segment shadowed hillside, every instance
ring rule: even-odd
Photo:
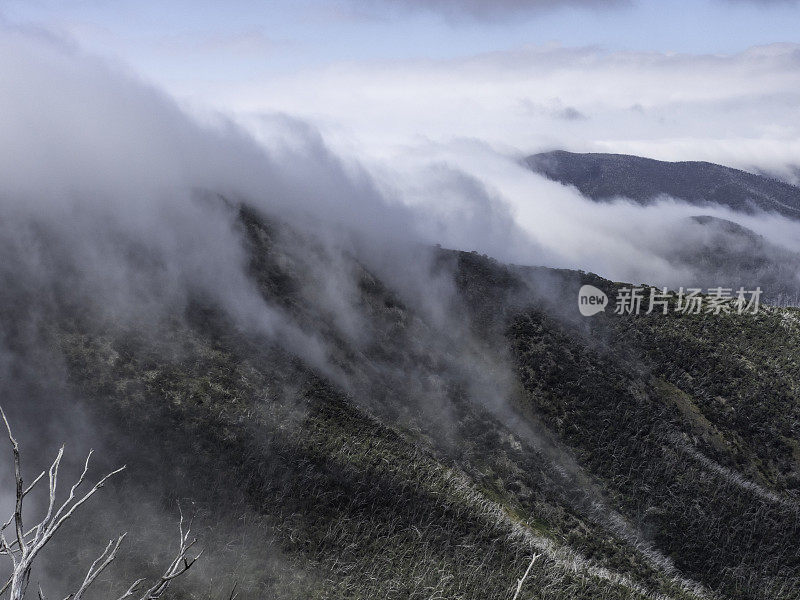
[[[800,188],[778,180],[707,162],[665,162],[636,156],[617,154],[582,154],[563,151],[554,151],[528,156],[524,162],[528,167],[552,180],[575,187],[584,195],[595,200],[607,200],[622,197],[645,203],[667,195],[696,205],[717,204],[736,211],[753,212],[757,210],[777,213],[795,219],[800,218]]]

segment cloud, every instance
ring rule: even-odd
[[[800,3],[800,0],[723,0],[724,2],[736,4],[753,4],[765,6],[770,6],[793,5]]]
[[[350,0],[359,8],[379,8],[432,12],[441,14],[453,20],[501,20],[521,15],[528,15],[562,9],[573,8],[581,8],[595,10],[617,9],[638,4],[641,0],[435,0]],[[720,0],[725,3],[736,4],[753,4],[765,6],[797,5],[799,0]]]
[[[308,214],[332,223],[365,223],[365,229],[388,216],[400,225],[411,218],[401,210],[395,211],[370,186],[366,178],[351,177],[325,148],[297,133],[298,150],[279,158],[270,155],[244,132],[221,117],[203,127],[188,117],[165,95],[114,65],[84,55],[77,49],[11,29],[0,38],[0,77],[9,84],[0,91],[0,134],[6,142],[0,150],[0,209],[3,215],[0,239],[6,258],[1,270],[10,290],[28,290],[35,299],[58,297],[116,322],[153,322],[172,313],[180,314],[192,297],[201,297],[222,309],[243,328],[281,341],[314,364],[324,365],[319,343],[273,305],[266,303],[247,274],[247,257],[234,211],[214,197],[221,195],[232,200],[247,198],[256,206],[286,218]]]
[[[237,108],[243,122],[257,133],[265,110],[287,111],[315,124],[339,155],[357,158],[388,196],[399,197],[437,217],[438,229],[425,235],[462,249],[484,251],[504,261],[591,270],[618,280],[658,282],[668,285],[683,285],[698,278],[691,268],[669,259],[686,219],[697,214],[698,208],[668,201],[646,209],[624,202],[599,207],[568,188],[544,180],[520,167],[517,158],[536,151],[555,148],[639,154],[667,160],[706,160],[747,169],[758,168],[793,178],[800,139],[798,104],[800,45],[776,44],[729,55],[700,55],[611,51],[595,48],[533,47],[454,60],[399,61],[368,64],[352,63],[232,90],[220,103]],[[788,245],[786,231],[798,232],[796,222],[755,220],[747,225]],[[482,221],[490,226],[473,230],[458,218],[473,214],[477,206],[484,207]],[[510,221],[515,226],[504,239],[498,223]],[[713,214],[721,218],[742,219],[724,211]]]
[[[357,6],[375,7],[381,5],[390,9],[403,9],[408,10],[436,12],[455,19],[502,19],[521,14],[531,14],[539,12],[575,7],[601,10],[623,6],[631,4],[631,0],[447,0],[354,0]]]
[[[260,120],[262,131],[269,129],[269,142],[262,145],[222,115],[205,115],[203,124],[187,115],[169,97],[116,64],[85,55],[77,47],[7,27],[0,38],[0,77],[6,84],[0,90],[0,138],[0,247],[2,253],[0,301],[22,305],[30,302],[45,309],[55,297],[109,321],[121,323],[153,323],[172,314],[181,314],[195,297],[222,308],[241,328],[277,341],[318,368],[329,369],[321,337],[263,298],[248,273],[248,256],[233,202],[244,201],[258,210],[313,235],[333,255],[346,249],[374,264],[403,260],[411,248],[434,245],[489,248],[501,255],[509,246],[535,247],[514,221],[507,207],[466,174],[442,168],[434,178],[419,177],[420,187],[440,186],[441,198],[451,196],[451,207],[405,203],[354,160],[344,160],[332,152],[312,125],[285,115],[273,114]],[[314,301],[341,308],[333,318],[344,336],[358,329],[347,310],[353,274],[345,273],[320,287]]]
[[[523,154],[550,148],[631,153],[669,160],[706,160],[747,169],[756,168],[791,177],[800,151],[800,103],[800,45],[775,44],[726,55],[617,52],[591,47],[536,46],[452,60],[417,60],[342,64],[262,82],[253,81],[213,92],[206,100],[232,109],[244,116],[273,111],[288,112],[315,124],[328,142],[347,155],[385,158],[398,149],[425,140],[443,142],[460,138],[481,140],[503,152]]]
[[[565,108],[557,112],[556,116],[567,121],[571,121],[582,120],[589,118],[588,117],[573,107],[565,107]]]
[[[462,60],[338,66],[303,78],[289,77],[230,91],[241,121],[251,133],[215,113],[192,119],[167,96],[117,65],[86,56],[74,47],[9,29],[0,40],[0,122],[0,203],[6,275],[26,273],[26,285],[45,298],[63,289],[108,317],[137,319],[160,307],[181,307],[196,293],[219,305],[244,327],[283,341],[323,366],[325,347],[278,308],[265,303],[246,274],[246,254],[233,212],[224,205],[202,199],[212,193],[245,200],[264,212],[311,230],[334,248],[350,248],[366,263],[389,273],[415,246],[436,244],[488,254],[504,261],[591,270],[621,280],[677,284],[694,276],[689,269],[669,262],[670,233],[698,209],[670,202],[645,209],[623,202],[600,206],[519,166],[522,153],[548,147],[633,151],[665,158],[702,158],[737,164],[755,162],[778,169],[797,153],[796,96],[800,50],[792,45],[769,46],[730,56],[697,56],[607,52],[590,48],[532,48]],[[338,277],[318,290],[330,306],[348,306],[347,288]],[[791,241],[797,224],[779,222],[761,228]],[[344,335],[359,329],[343,307],[338,322]],[[51,247],[40,248],[35,239],[45,231]],[[716,216],[736,219],[722,210]]]

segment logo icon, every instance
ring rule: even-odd
[[[580,313],[584,316],[588,317],[604,311],[608,303],[608,297],[603,291],[591,285],[585,285],[580,288],[578,295],[578,305]]]

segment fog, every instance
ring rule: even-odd
[[[64,421],[65,410],[53,415],[54,396],[70,396],[59,353],[39,346],[51,312],[69,307],[101,324],[156,330],[162,321],[182,315],[196,298],[220,309],[241,331],[287,351],[357,396],[378,379],[389,393],[413,399],[425,416],[446,424],[449,417],[447,374],[465,386],[467,396],[536,444],[535,434],[515,422],[509,402],[514,387],[511,367],[501,350],[480,345],[463,318],[452,280],[431,270],[437,256],[434,245],[486,254],[503,262],[583,269],[617,280],[678,286],[703,283],[708,274],[674,258],[677,251],[701,242],[708,233],[688,219],[702,213],[743,223],[786,253],[800,252],[798,224],[774,215],[738,215],[722,209],[704,209],[667,199],[643,208],[624,199],[601,205],[523,168],[518,150],[478,136],[442,139],[434,136],[370,146],[368,152],[348,152],[347,135],[329,136],[322,125],[279,110],[246,118],[209,112],[191,116],[173,99],[117,63],[84,54],[80,48],[49,35],[6,27],[0,36],[0,198],[0,292],[4,321],[2,388],[28,443],[46,434],[48,443],[33,444],[32,465],[42,465],[59,438],[71,438],[78,458],[90,443],[97,426],[79,412]],[[291,231],[279,240],[280,259],[306,279],[300,292],[308,308],[293,311],[266,298],[250,275],[248,248],[238,209],[241,202]],[[398,362],[368,354],[373,334],[358,306],[361,267],[376,274],[421,319],[409,325],[410,340]],[[585,106],[556,102],[544,112],[574,122]],[[53,361],[47,371],[25,372],[25,360],[38,351]],[[345,346],[352,368],[341,368]],[[154,515],[161,526],[175,515]],[[577,470],[565,455],[562,462]]]
[[[691,206],[668,198],[644,207],[623,199],[608,203],[590,202],[574,189],[543,178],[520,165],[521,152],[478,137],[428,136],[374,145],[355,129],[350,143],[365,142],[365,151],[352,152],[343,135],[324,134],[313,124],[286,113],[267,113],[247,121],[212,112],[189,116],[174,100],[118,63],[85,54],[73,44],[48,34],[5,26],[0,43],[0,129],[0,223],[6,303],[25,301],[33,313],[60,302],[79,307],[102,321],[139,325],[182,313],[194,297],[220,307],[244,331],[259,333],[345,384],[324,333],[266,300],[248,273],[248,256],[236,206],[240,201],[303,233],[285,248],[287,257],[307,273],[306,301],[330,321],[330,327],[359,348],[370,342],[356,305],[357,283],[350,261],[353,257],[395,288],[396,293],[443,330],[468,337],[453,312],[453,284],[430,273],[433,245],[487,254],[503,262],[591,271],[613,280],[675,286],[757,286],[761,281],[719,280],[732,274],[698,266],[684,255],[686,248],[705,248],[710,233],[690,218],[702,214],[738,222],[766,238],[765,258],[788,268],[790,281],[800,247],[800,224],[775,215],[742,215],[720,208]],[[715,239],[716,247],[730,243],[733,250],[741,241]],[[484,71],[480,60],[469,67]],[[401,120],[413,132],[416,125]]]

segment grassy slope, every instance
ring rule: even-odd
[[[303,322],[313,322],[338,347],[336,362],[361,384],[349,392],[281,350],[235,329],[211,307],[196,306],[184,317],[141,332],[74,319],[53,329],[72,384],[110,431],[121,432],[137,451],[122,453],[132,468],[126,485],[157,490],[161,503],[188,496],[199,503],[211,563],[235,571],[245,597],[328,598],[509,598],[534,549],[543,553],[525,586],[525,597],[607,599],[661,596],[693,598],[681,573],[732,598],[795,598],[798,592],[797,512],[788,498],[796,483],[796,326],[788,312],[773,312],[758,320],[597,317],[590,325],[557,319],[544,303],[532,303],[538,281],[560,282],[567,294],[578,275],[511,269],[472,254],[442,254],[441,269],[452,269],[474,332],[494,352],[509,352],[518,379],[514,396],[522,424],[469,399],[447,352],[439,349],[425,323],[362,267],[353,266],[360,279],[360,305],[377,341],[365,351],[340,338],[325,316],[304,300],[302,262],[283,255],[274,229],[246,211],[242,217],[253,251],[253,275],[264,295]],[[449,381],[446,427],[397,385],[400,381],[372,363]],[[733,479],[725,469],[735,470],[753,484]],[[653,543],[678,570],[646,544]],[[190,581],[183,593],[200,594]]]
[[[577,451],[582,464],[600,481],[624,513],[652,536],[657,545],[685,573],[733,597],[796,597],[800,591],[798,576],[800,553],[793,542],[800,532],[797,498],[797,330],[792,310],[769,310],[758,316],[693,316],[657,315],[621,318],[601,316],[592,322],[590,332],[555,321],[534,310],[517,316],[509,328],[527,397],[558,435]]]

